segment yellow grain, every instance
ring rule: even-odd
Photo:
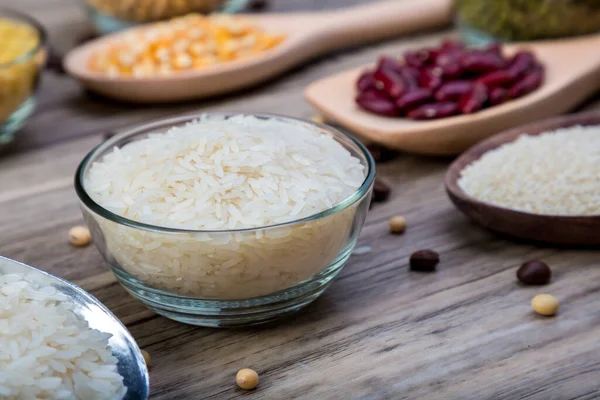
[[[39,45],[40,38],[36,30],[29,25],[8,19],[0,18],[0,123],[5,120],[32,94],[39,64],[43,55],[41,51],[34,55],[29,54]]]
[[[89,68],[94,71],[112,76],[116,75],[141,77],[155,74],[164,75],[179,71],[203,68],[212,65],[254,56],[277,46],[286,38],[282,35],[267,33],[258,27],[250,24],[242,17],[238,16],[217,15],[207,16],[192,14],[165,22],[152,24],[141,30],[124,35],[123,39],[93,54],[89,63]],[[138,68],[141,63],[144,68]]]

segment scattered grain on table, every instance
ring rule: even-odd
[[[84,226],[75,226],[70,229],[68,233],[68,239],[70,244],[74,246],[81,247],[86,246],[91,243],[92,238],[90,232],[88,228]]]
[[[239,387],[246,390],[251,390],[256,388],[259,383],[259,376],[255,370],[248,368],[244,368],[239,371],[236,376],[236,382]]]
[[[394,216],[389,220],[390,231],[395,234],[405,233],[403,232],[406,230],[407,224],[406,218],[402,216]]]
[[[544,316],[552,316],[556,314],[559,308],[559,302],[557,298],[551,295],[547,294],[538,294],[533,298],[531,303],[534,310],[537,313]]]
[[[519,281],[527,285],[542,285],[546,284],[550,281],[551,277],[551,271],[548,265],[542,261],[538,260],[532,260],[524,263],[517,271],[517,277]]]
[[[440,258],[438,253],[429,249],[414,252],[410,258],[410,269],[414,271],[427,272],[431,272],[435,271],[436,267],[440,262]]]

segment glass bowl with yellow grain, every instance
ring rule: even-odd
[[[248,0],[127,0],[83,0],[91,20],[98,34],[105,34],[114,32],[140,24],[162,21],[193,13],[206,14],[217,12],[222,13],[237,13],[246,7]]]
[[[41,25],[31,18],[19,12],[4,8],[0,8],[0,145],[5,144],[11,141],[15,132],[19,130],[35,108],[35,92],[38,84],[40,72],[45,62],[46,56],[46,34]]]

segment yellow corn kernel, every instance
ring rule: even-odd
[[[89,64],[89,69],[111,76],[118,74],[138,77],[156,74],[164,75],[174,73],[179,70],[195,69],[252,56],[275,47],[285,40],[285,36],[269,34],[250,24],[242,17],[236,17],[225,15],[215,15],[207,17],[201,15],[192,14],[169,21],[152,24],[141,30],[125,34],[124,39],[92,55]]]

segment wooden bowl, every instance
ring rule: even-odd
[[[504,144],[516,140],[521,134],[538,135],[550,130],[579,125],[598,125],[600,130],[600,112],[563,116],[525,125],[498,134],[474,146],[461,155],[450,167],[445,176],[445,184],[448,195],[457,208],[477,223],[493,231],[521,239],[560,245],[581,246],[595,246],[600,245],[600,215],[590,216],[566,216],[533,214],[497,206],[476,199],[466,194],[458,185],[461,172],[466,166],[479,159],[483,154]]]

